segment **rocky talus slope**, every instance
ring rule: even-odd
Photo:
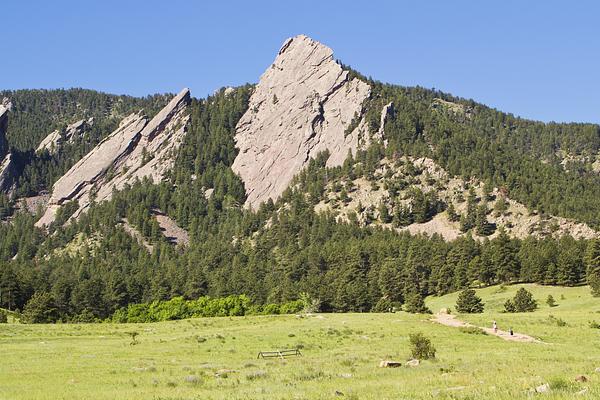
[[[71,201],[78,201],[78,207],[72,217],[76,218],[88,208],[93,199],[98,202],[110,199],[113,189],[119,190],[139,179],[146,177],[150,178],[155,182],[160,182],[173,164],[173,153],[179,146],[186,132],[189,117],[187,107],[190,101],[190,93],[188,89],[184,89],[176,96],[150,121],[141,113],[132,114],[124,119],[118,128],[78,162],[54,184],[48,207],[36,226],[46,226],[55,220],[57,210],[64,204]]]
[[[346,132],[355,118],[361,118],[363,101],[369,97],[371,89],[368,84],[349,75],[334,59],[331,49],[301,34],[284,42],[274,62],[261,77],[251,97],[249,108],[240,120],[236,128],[236,143],[239,153],[232,167],[243,179],[247,194],[246,206],[254,208],[268,199],[277,199],[288,186],[294,175],[307,165],[310,158],[325,150],[330,151],[329,166],[341,165],[350,150],[354,152],[363,142],[368,141],[365,122],[360,123],[350,132]]]

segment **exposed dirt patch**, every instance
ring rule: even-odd
[[[512,336],[508,331],[504,331],[499,329],[495,330],[491,328],[479,327],[489,335],[496,336],[508,341],[525,342],[529,342],[544,343],[530,335],[513,332]],[[444,325],[457,328],[464,327],[476,327],[476,326],[460,320],[454,315],[442,312],[438,312],[431,321]]]

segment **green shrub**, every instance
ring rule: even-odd
[[[548,322],[559,327],[563,327],[568,326],[567,322],[560,318],[554,317],[553,315],[549,315],[548,320]]]
[[[556,307],[558,305],[554,299],[552,295],[548,295],[547,299],[546,300],[546,304],[550,307]]]
[[[432,344],[430,339],[425,336],[422,332],[415,333],[409,334],[410,349],[412,358],[417,359],[424,360],[431,359],[435,358],[436,350]]]
[[[459,328],[459,331],[463,333],[470,334],[476,334],[483,335],[487,335],[487,333],[482,329],[478,327],[472,326],[464,326]]]
[[[0,311],[0,323],[8,323],[8,318],[7,313],[1,310]]]
[[[461,313],[482,313],[484,309],[484,305],[481,299],[476,294],[475,290],[471,289],[466,289],[459,293],[456,304],[456,310]]]
[[[278,304],[268,304],[264,306],[263,309],[262,313],[266,315],[280,314],[280,308]]]
[[[207,296],[201,297],[195,300],[186,300],[182,297],[176,297],[167,301],[156,301],[149,303],[131,304],[116,311],[109,320],[116,323],[143,323],[190,318],[207,317],[240,316],[262,314],[290,314],[299,312],[306,306],[302,299],[280,304],[268,304],[263,307],[256,305],[245,295],[232,295],[221,298],[211,298]]]

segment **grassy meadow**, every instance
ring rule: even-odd
[[[289,316],[264,316],[196,319],[146,324],[127,324],[27,325],[12,323],[0,325],[0,399],[392,399],[528,399],[534,397],[547,399],[600,398],[600,373],[593,372],[600,367],[600,329],[590,328],[590,320],[600,322],[600,300],[592,298],[587,287],[569,288],[516,285],[478,290],[486,305],[486,311],[479,315],[460,315],[461,320],[488,327],[495,319],[503,330],[508,328],[540,338],[545,343],[517,343],[486,335],[469,333],[430,322],[428,316],[403,313],[385,314],[323,314],[305,317]],[[417,331],[425,332],[437,349],[436,361],[423,361],[418,367],[378,368],[381,359],[406,361],[410,356],[408,334]],[[537,312],[521,314],[501,314],[502,305],[521,286],[527,286],[541,305]],[[258,351],[300,347],[304,356],[285,360],[256,358]],[[444,307],[454,308],[456,294],[427,299],[428,306],[435,312]],[[536,394],[529,390],[547,382],[551,392]],[[559,306],[551,308],[544,302],[548,294],[552,294]],[[575,382],[577,375],[586,375],[588,382]],[[138,333],[133,344],[132,332]]]

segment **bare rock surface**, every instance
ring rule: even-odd
[[[71,142],[75,138],[83,134],[87,128],[93,125],[93,118],[86,119],[88,120],[83,119],[67,126],[64,131],[56,130],[52,132],[41,141],[36,151],[38,153],[46,150],[51,154],[55,154],[64,142]]]
[[[6,133],[8,124],[8,113],[10,109],[10,105],[4,104],[0,104],[0,159],[3,159],[7,154],[9,149],[8,144],[6,137]]]
[[[14,187],[16,179],[16,169],[12,154],[9,151],[9,146],[6,138],[6,134],[8,123],[8,114],[11,108],[11,103],[5,98],[0,105],[0,192],[11,192]]]
[[[178,226],[178,225],[175,221],[165,214],[158,210],[154,210],[154,215],[160,227],[162,234],[172,243],[178,245],[187,246],[190,240],[187,231]]]
[[[385,133],[384,129],[385,123],[390,115],[392,114],[394,109],[393,106],[393,101],[384,106],[381,112],[380,121],[380,125],[378,131],[374,137],[376,139],[383,142],[386,147],[387,145],[387,140],[385,137]]]
[[[311,157],[324,150],[330,150],[328,166],[342,165],[350,149],[354,153],[362,140],[359,127],[350,132],[346,132],[354,117],[361,115],[363,102],[370,94],[370,85],[351,77],[334,59],[332,49],[302,35],[288,39],[282,46],[274,62],[261,77],[250,99],[249,109],[241,118],[236,128],[236,146],[240,151],[231,168],[241,176],[245,184],[247,195],[246,206],[253,208],[270,198],[276,200],[288,186],[294,175],[307,165]]]
[[[132,114],[124,119],[118,128],[79,161],[54,184],[47,211],[35,225],[42,226],[52,223],[59,207],[68,201],[78,201],[79,207],[72,217],[77,218],[89,205],[93,199],[98,202],[110,199],[113,189],[120,190],[125,186],[145,177],[151,178],[156,182],[162,180],[166,172],[172,167],[174,150],[178,148],[185,133],[189,119],[186,108],[190,100],[189,89],[184,89],[176,96],[150,121],[142,113]]]

